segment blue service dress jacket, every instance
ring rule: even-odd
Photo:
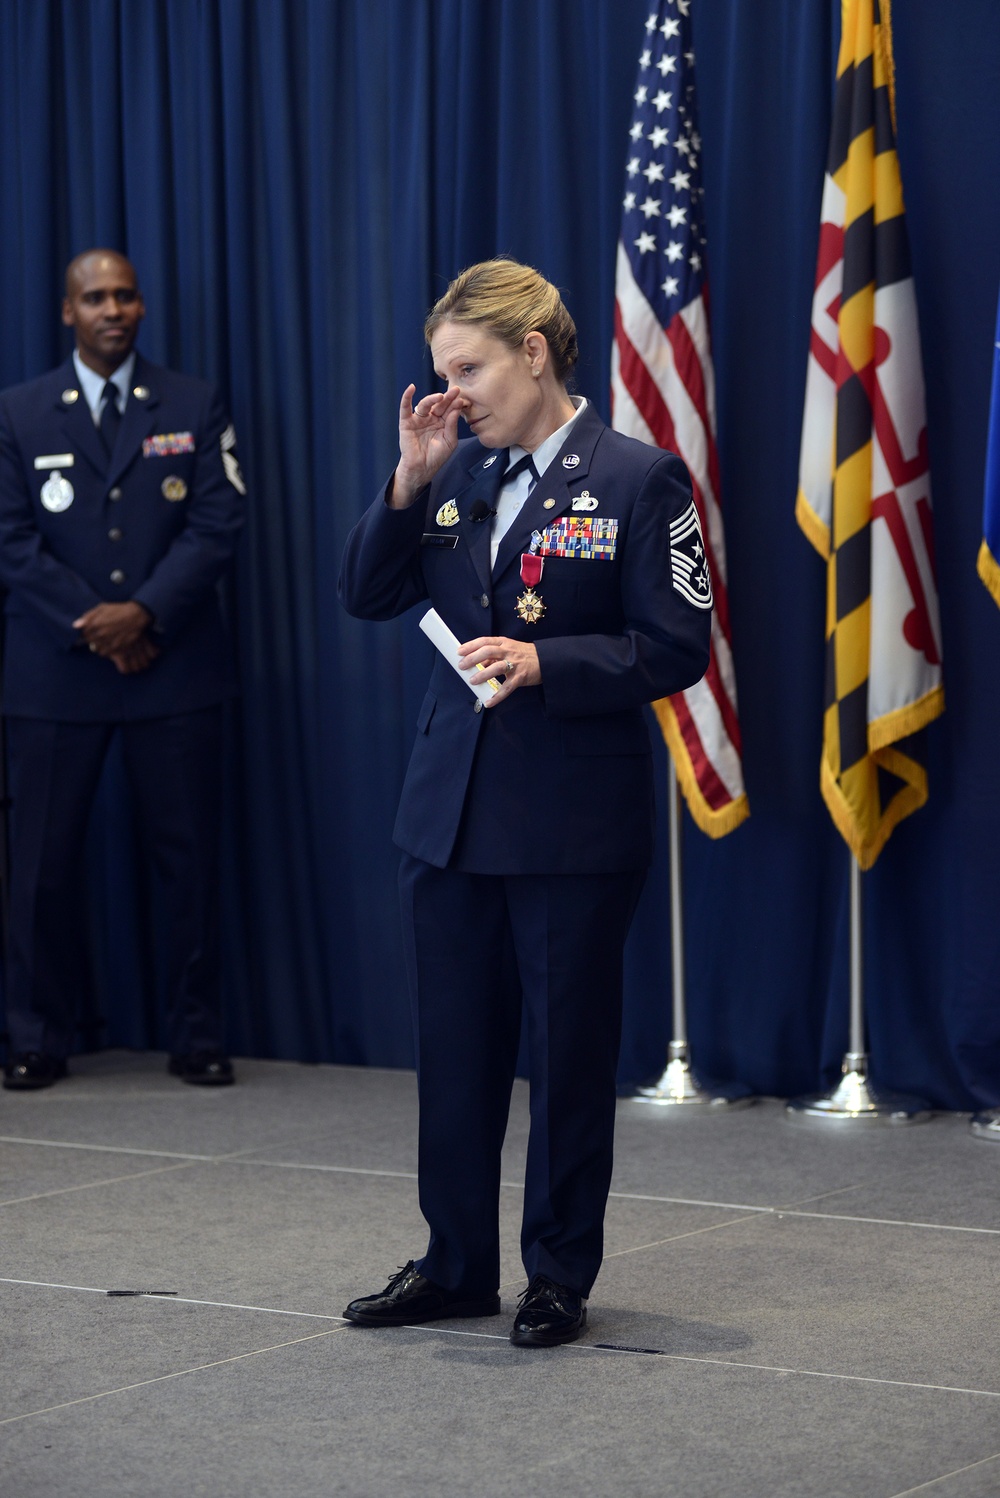
[[[159,367],[137,355],[130,392],[110,460],[79,386],[73,362],[0,394],[0,583],[6,589],[3,706],[6,715],[73,722],[122,722],[194,711],[222,702],[233,690],[232,664],[215,585],[230,562],[243,521],[245,488],[235,455],[235,437],[214,387],[199,379]],[[82,644],[72,622],[98,603],[136,600],[149,609],[160,654],[148,669],[127,676]]]
[[[695,684],[708,668],[712,590],[686,468],[679,458],[610,430],[588,404],[503,539],[491,572],[489,522],[474,517],[494,508],[507,460],[506,450],[487,451],[475,438],[464,440],[410,509],[392,510],[383,490],[348,537],[340,581],[341,599],[350,614],[377,621],[395,617],[417,603],[430,602],[462,643],[481,636],[505,636],[537,645],[542,681],[481,712],[471,691],[443,657],[435,660],[401,797],[393,841],[428,864],[486,874],[567,874],[616,872],[646,867],[652,854],[653,792],[651,745],[642,705]],[[534,622],[517,612],[525,591],[520,559],[533,548],[544,568],[535,590],[545,610]]]

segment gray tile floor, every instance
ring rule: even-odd
[[[71,1079],[37,1095],[0,1094],[1,1498],[161,1498],[281,1498],[653,1494],[673,1498],[910,1498],[993,1498],[1000,1493],[1000,1147],[973,1139],[961,1115],[901,1129],[809,1129],[789,1124],[775,1100],[730,1113],[681,1113],[627,1100],[619,1105],[618,1162],[608,1217],[607,1258],[593,1296],[586,1340],[551,1352],[511,1349],[505,1334],[523,1280],[517,1254],[520,1170],[527,1125],[527,1091],[517,1084],[505,1163],[503,1318],[373,1333],[348,1326],[338,1316],[348,1298],[379,1288],[393,1268],[424,1246],[414,1179],[415,1085],[410,1073],[244,1061],[236,1089],[186,1088],[164,1075],[164,1057],[114,1052],[75,1061]],[[108,1298],[109,1288],[176,1291],[170,1298]]]

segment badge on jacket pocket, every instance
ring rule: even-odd
[[[181,501],[186,498],[188,491],[186,482],[178,476],[172,475],[164,479],[161,485],[161,492],[168,501],[175,502]]]
[[[70,507],[74,499],[74,490],[71,482],[63,477],[60,471],[55,470],[41,487],[40,496],[41,502],[45,509],[54,513],[63,512]]]

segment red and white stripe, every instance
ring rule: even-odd
[[[612,425],[616,430],[658,447],[678,453],[689,470],[711,568],[715,601],[709,666],[704,678],[695,686],[654,705],[669,745],[692,816],[703,831],[716,838],[735,828],[749,813],[743,779],[735,677],[732,656],[724,532],[720,506],[714,380],[705,297],[692,300],[664,329],[635,280],[627,254],[619,242],[616,273],[615,335],[612,353]]]

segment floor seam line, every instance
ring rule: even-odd
[[[345,1329],[345,1327],[336,1327],[277,1344],[199,1365],[146,1379],[131,1384],[66,1401],[47,1407],[0,1419],[0,1426],[7,1425],[53,1413],[83,1404],[111,1397],[233,1363],[332,1335]]]
[[[198,1155],[179,1152],[157,1151],[66,1141],[37,1140],[16,1136],[0,1136],[0,1143],[5,1143],[161,1158],[177,1162],[176,1168],[198,1164],[237,1165],[353,1175],[366,1175],[378,1178],[416,1180],[417,1172],[380,1170],[375,1168],[328,1165],[246,1158],[261,1146],[220,1154]],[[843,1222],[934,1231],[1000,1236],[1000,1228],[900,1219],[889,1219],[858,1214],[811,1212],[796,1207],[725,1202],[615,1191],[610,1191],[608,1199],[737,1211],[765,1216],[791,1216],[826,1222]],[[0,1208],[63,1193],[124,1181],[139,1179],[150,1171],[90,1183],[82,1183],[24,1197],[0,1201]],[[523,1182],[500,1180],[503,1189],[523,1190]],[[841,1190],[852,1190],[858,1187],[846,1187],[820,1196],[835,1195]]]
[[[1000,1458],[1000,1451],[987,1457],[940,1475],[929,1481],[890,1496],[890,1498],[910,1498],[914,1494],[928,1491],[939,1483],[946,1481],[953,1477],[972,1471],[979,1467],[995,1462]]]
[[[349,1329],[351,1323],[324,1314],[201,1300],[172,1296],[159,1299],[161,1304],[192,1304],[215,1308],[248,1310],[263,1313],[341,1320],[341,1326],[172,1373],[21,1415],[0,1419],[1,1425],[82,1403],[255,1356]],[[728,1359],[673,1353],[663,1349],[649,1349],[653,1353],[670,1361],[756,1372],[779,1373],[846,1382],[859,1382],[884,1387],[899,1387],[1000,1399],[1000,1390],[979,1389],[780,1365],[764,1365]],[[425,1324],[397,1328],[366,1328],[367,1332],[382,1330],[405,1331],[437,1335],[457,1335],[505,1342],[510,1339],[500,1334],[477,1332]],[[609,1353],[616,1356],[639,1356],[643,1350],[577,1342],[566,1346],[565,1351],[575,1353]],[[65,1288],[92,1293],[107,1293],[95,1287],[52,1285],[45,1283],[0,1278],[0,1283],[35,1285],[44,1288]],[[908,1498],[904,1492],[893,1498]],[[983,1461],[996,1460],[999,1453]],[[949,1473],[934,1481],[953,1475]]]

